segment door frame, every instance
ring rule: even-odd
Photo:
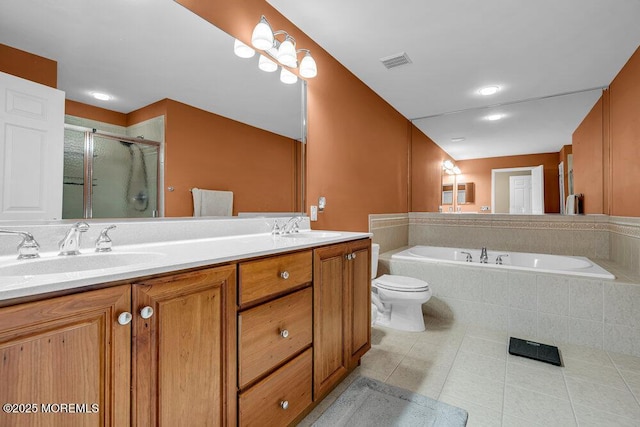
[[[491,170],[491,212],[495,214],[496,198],[496,193],[495,189],[496,183],[496,173],[503,173],[514,172],[529,171],[532,176],[532,181],[533,179],[533,170],[541,167],[543,165],[538,165],[536,166],[523,167],[509,168],[500,168]],[[542,200],[544,200],[544,182],[541,182],[542,196]],[[544,172],[541,175],[542,180],[544,177]],[[544,212],[544,204],[543,206],[543,214]]]

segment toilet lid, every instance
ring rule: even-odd
[[[411,277],[392,275],[384,275],[374,279],[375,285],[380,288],[389,290],[408,291],[414,292],[427,291],[429,290],[429,285],[424,281]]]

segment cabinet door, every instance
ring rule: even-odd
[[[345,329],[346,321],[345,314],[346,290],[345,286],[346,264],[346,245],[336,245],[314,250],[314,400],[321,398],[339,381],[346,375],[348,368],[347,352],[345,350]]]
[[[346,305],[348,309],[346,314],[347,318],[347,345],[350,368],[355,367],[360,359],[371,347],[371,322],[370,259],[371,241],[367,239],[350,244],[348,252],[352,257],[347,262],[348,272],[347,276],[348,280],[347,288],[348,292]]]
[[[117,320],[119,314],[130,310],[131,293],[129,284],[104,289],[6,307],[0,310],[0,402],[4,404],[24,404],[20,406],[8,407],[0,413],[0,426],[127,426],[130,421],[130,361],[131,325],[120,325]]]
[[[140,426],[177,426],[186,424],[196,426],[219,426],[235,424],[236,404],[235,387],[236,379],[235,266],[223,266],[136,283],[133,288],[134,326],[133,388],[134,424]],[[149,306],[154,313],[145,320],[140,313]]]

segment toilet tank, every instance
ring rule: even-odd
[[[379,244],[373,243],[372,242],[371,251],[371,279],[377,278],[378,261],[380,248]]]

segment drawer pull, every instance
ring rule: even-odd
[[[280,334],[282,338],[286,338],[290,335],[289,334],[288,330],[284,329],[280,331]]]
[[[356,253],[352,253],[352,259],[356,259]]]
[[[348,254],[346,256],[345,254],[345,258],[348,260],[351,260],[352,258],[352,254]]]
[[[290,276],[288,271],[284,271],[280,273],[280,277],[285,280],[287,280],[289,277]]]
[[[125,325],[129,324],[132,320],[133,317],[131,313],[127,312],[122,312],[118,317],[118,323],[121,325]]]
[[[289,402],[285,400],[280,402],[280,405],[283,410],[287,410],[289,406]]]
[[[148,319],[152,316],[154,312],[153,308],[149,306],[146,306],[140,310],[140,316],[144,319]]]

